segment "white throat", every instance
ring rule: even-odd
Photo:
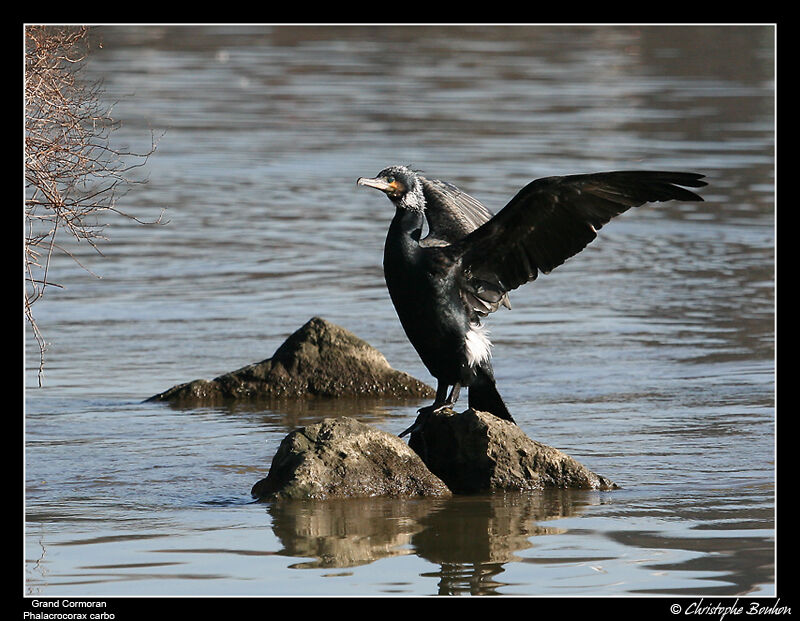
[[[406,209],[416,211],[424,211],[426,203],[422,189],[421,184],[416,183],[414,188],[403,195],[399,202],[400,206]]]

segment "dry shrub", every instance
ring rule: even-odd
[[[133,169],[144,165],[155,149],[155,142],[147,153],[138,154],[114,149],[108,139],[119,123],[110,117],[111,106],[103,104],[100,84],[86,84],[79,76],[89,50],[88,27],[26,26],[25,31],[25,136],[24,140],[25,204],[24,266],[25,276],[25,314],[40,349],[39,384],[42,376],[46,344],[32,313],[32,305],[43,297],[48,287],[59,285],[50,280],[49,268],[54,251],[63,252],[77,260],[59,241],[64,233],[90,245],[99,252],[97,241],[105,238],[101,216],[109,212],[131,218],[117,207],[117,199],[132,181],[126,175]]]

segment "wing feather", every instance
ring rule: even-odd
[[[671,200],[702,201],[700,196],[680,186],[701,187],[706,185],[700,174],[656,171],[617,171],[613,172],[537,179],[521,189],[499,213],[459,240],[451,243],[445,250],[455,259],[460,259],[462,268],[462,286],[474,293],[476,283],[494,296],[499,292],[508,292],[536,278],[539,272],[547,273],[585,248],[597,235],[597,231],[610,220],[628,209],[645,203]]]

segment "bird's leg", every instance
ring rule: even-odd
[[[424,410],[433,413],[437,413],[447,408],[452,408],[458,400],[461,388],[460,383],[455,383],[448,395],[447,390],[449,385],[440,381],[437,385],[436,397],[433,404],[419,410],[420,414]]]
[[[460,392],[461,387],[461,383],[455,383],[453,386],[451,391],[444,404],[439,408],[435,411],[439,411],[446,407],[452,408],[458,400]]]
[[[432,412],[438,412],[444,407],[449,405],[450,401],[448,394],[449,385],[444,382],[440,381],[437,384],[437,389],[435,398],[433,404],[420,409],[418,412],[422,413],[423,411]],[[449,395],[452,396],[452,391]]]
[[[400,434],[399,437],[403,437],[412,432],[421,430],[425,421],[429,415],[452,405],[451,399],[454,391],[457,399],[458,394],[457,387],[460,388],[458,384],[454,385],[453,390],[448,397],[448,391],[449,385],[438,380],[436,394],[433,404],[419,409],[417,418],[414,423]]]
[[[444,409],[453,407],[458,399],[461,387],[460,383],[455,383],[448,394],[449,385],[445,382],[439,381],[437,384],[437,389],[435,398],[433,404],[419,409],[417,418],[414,423],[400,434],[399,437],[403,437],[408,434],[422,429],[426,420],[431,414],[440,412]]]

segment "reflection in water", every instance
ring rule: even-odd
[[[275,399],[247,401],[231,401],[230,403],[211,406],[193,407],[166,402],[158,405],[177,412],[190,411],[211,413],[215,412],[238,416],[245,420],[250,420],[267,429],[276,428],[290,431],[300,427],[317,423],[324,418],[346,416],[351,417],[368,424],[384,426],[390,430],[396,427],[398,432],[407,426],[407,419],[413,420],[417,409],[426,401],[418,399],[393,399],[365,397],[341,398],[316,397],[305,399]]]
[[[412,537],[421,527],[419,521],[428,513],[436,510],[438,502],[434,500],[407,500],[363,498],[317,501],[288,500],[271,503],[268,509],[273,521],[272,529],[285,547],[279,553],[300,557],[309,557],[317,560],[294,564],[295,568],[338,567],[352,567],[369,563],[382,558],[412,553],[406,548]]]
[[[491,577],[503,571],[504,564],[520,560],[516,552],[532,547],[531,536],[558,534],[562,529],[539,525],[540,522],[579,514],[583,506],[599,503],[600,493],[568,490],[546,490],[537,493],[508,493],[473,496],[461,496],[445,499],[407,499],[377,498],[311,501],[288,500],[271,503],[268,509],[273,521],[272,529],[284,546],[281,554],[315,559],[291,565],[296,568],[351,567],[367,564],[386,557],[414,554],[440,566],[439,572],[424,574],[439,577],[439,595],[466,592],[474,594],[491,592],[494,587]]]

